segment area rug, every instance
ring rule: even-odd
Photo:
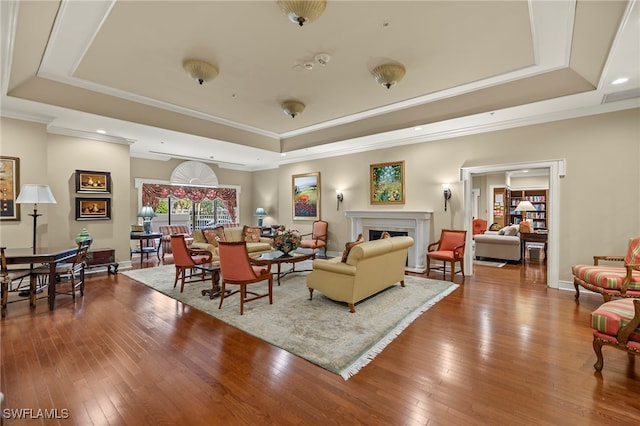
[[[484,266],[495,267],[500,268],[505,266],[506,262],[485,261],[479,260],[474,260],[474,265],[479,265]]]
[[[222,309],[218,309],[219,299],[201,295],[201,290],[210,286],[210,281],[187,284],[183,293],[179,292],[180,284],[174,289],[173,284],[175,269],[171,264],[159,267],[140,269],[122,272],[127,276],[173,298],[207,313],[227,323],[341,376],[346,380],[366,365],[413,321],[432,306],[456,289],[458,285],[447,282],[405,275],[405,288],[398,284],[357,304],[355,313],[350,313],[346,304],[332,301],[316,290],[311,301],[306,284],[306,272],[291,274],[282,278],[280,287],[274,278],[273,304],[269,306],[268,297],[245,304],[243,316],[239,315],[239,294],[225,300]],[[267,283],[254,287],[257,291],[266,291]],[[299,270],[308,269],[303,261],[295,266]]]

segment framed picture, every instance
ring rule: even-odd
[[[306,174],[294,175],[292,177],[293,218],[293,220],[319,220],[320,216],[320,172]]]
[[[105,198],[76,198],[76,220],[106,220],[111,219],[111,199]]]
[[[20,185],[19,180],[19,158],[13,157],[0,156],[0,220],[7,221],[20,221],[20,208],[15,203]]]
[[[76,193],[111,193],[111,179],[110,172],[102,172],[92,171],[76,170],[75,177],[76,175]]]
[[[371,204],[405,204],[404,161],[396,162],[383,163],[370,165],[370,200]]]

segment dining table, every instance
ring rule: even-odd
[[[48,303],[50,311],[55,309],[56,286],[56,268],[57,264],[73,259],[76,255],[78,246],[68,247],[53,247],[55,248],[41,247],[36,249],[30,248],[7,248],[5,251],[7,265],[21,265],[30,264],[32,271],[42,264],[49,265]],[[30,306],[35,308],[36,302],[36,285],[37,279],[36,274],[32,272],[30,278]]]

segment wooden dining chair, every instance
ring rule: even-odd
[[[236,293],[240,293],[240,314],[243,315],[244,303],[266,297],[269,297],[269,304],[273,304],[273,275],[271,272],[271,261],[255,259],[250,258],[247,251],[246,242],[219,242],[218,246],[218,250],[222,280],[222,285],[220,295],[219,309],[221,308],[225,298]],[[268,292],[263,294],[252,292],[247,290],[248,285],[265,281],[268,280]],[[238,285],[239,289],[226,294],[226,284]]]
[[[205,270],[200,268],[200,279],[193,279],[193,272],[196,268],[196,266],[212,262],[212,253],[205,249],[197,249],[188,247],[185,238],[184,234],[173,234],[171,237],[171,249],[175,267],[175,271],[174,289],[179,279],[181,279],[181,283],[180,292],[183,293],[185,282],[205,281]],[[185,280],[189,277],[189,281]]]
[[[0,273],[0,289],[1,317],[5,317],[8,303],[8,294],[11,289],[11,286],[14,281],[22,280],[22,278],[30,276],[30,269],[8,269],[5,251],[6,247],[0,247],[1,262]]]
[[[56,266],[56,294],[60,294],[71,295],[75,301],[77,291],[79,288],[81,296],[84,296],[85,284],[85,272],[87,255],[93,240],[88,238],[78,243],[76,254],[72,262],[59,263]],[[38,277],[38,281],[42,283],[47,282],[50,275],[49,266],[45,265],[35,269],[34,272]],[[69,290],[57,290],[61,286],[68,282],[70,286]]]

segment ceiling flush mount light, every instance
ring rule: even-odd
[[[397,84],[404,76],[406,71],[403,65],[397,64],[393,64],[384,64],[377,67],[372,71],[375,80],[380,84],[388,89]]]
[[[214,79],[218,75],[218,71],[216,67],[202,60],[191,59],[183,61],[183,67],[190,77],[195,80],[201,85],[205,82]]]
[[[327,3],[326,0],[278,0],[277,2],[281,9],[287,16],[290,21],[297,24],[302,27],[305,23],[314,21],[316,19],[324,12]]]
[[[303,112],[305,108],[304,104],[298,101],[293,100],[289,100],[282,103],[282,106],[284,114],[294,118],[298,115]]]
[[[620,77],[622,78],[618,78],[611,82],[611,84],[616,85],[622,84],[627,82],[629,79],[625,77]]]

